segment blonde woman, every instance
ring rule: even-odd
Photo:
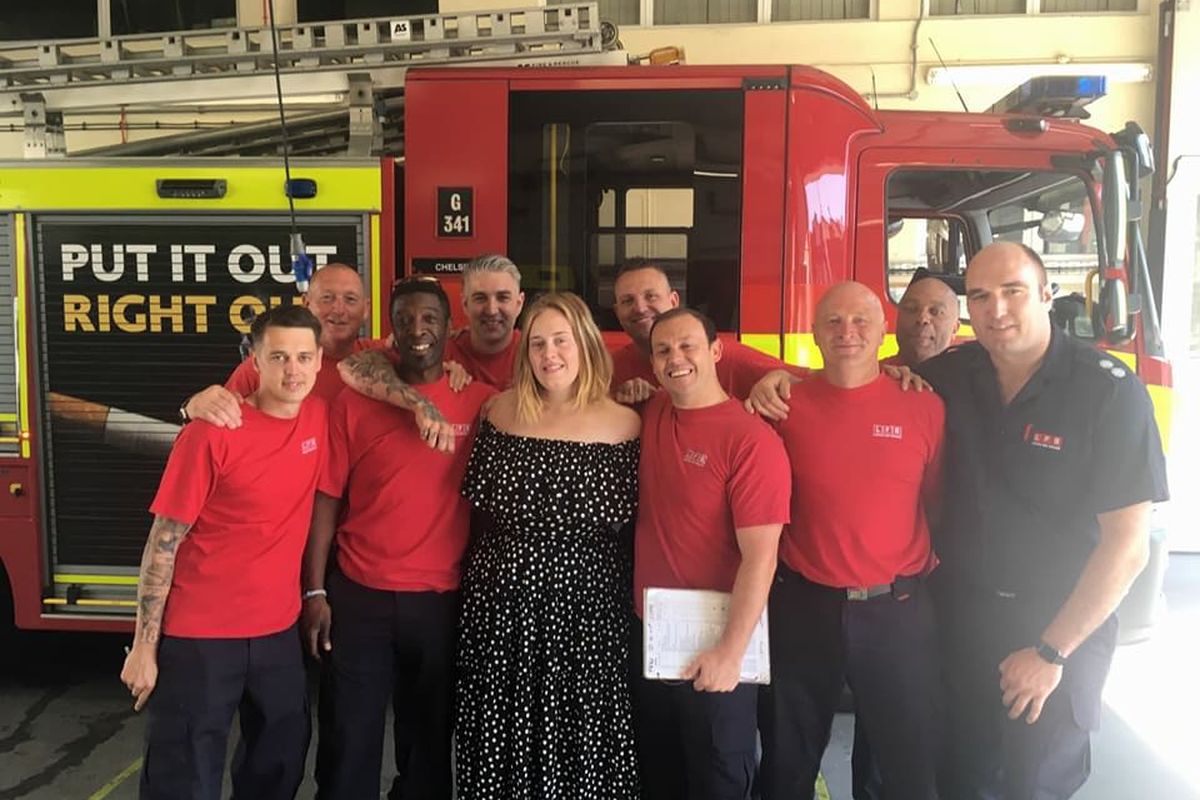
[[[468,555],[463,576],[456,729],[456,763],[459,800],[621,800],[638,796],[628,670],[631,571],[628,543],[621,530],[636,514],[639,415],[609,399],[612,363],[586,304],[572,293],[542,295],[527,311],[511,388],[496,397],[484,413],[462,492],[489,521]]]

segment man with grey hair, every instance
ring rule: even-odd
[[[514,262],[500,254],[486,254],[478,257],[467,265],[463,272],[462,303],[470,325],[447,341],[445,358],[461,363],[475,379],[498,389],[507,388],[511,382],[520,333],[514,327],[524,304],[524,294],[520,288],[521,274]]]

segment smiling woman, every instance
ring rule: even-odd
[[[631,564],[628,530],[636,506],[639,417],[607,398],[611,363],[586,305],[574,294],[549,294],[537,299],[527,314],[512,389],[499,395],[483,417],[462,492],[489,520],[465,560],[458,674],[458,715],[455,726],[458,796],[464,800],[503,797],[519,800],[559,797],[566,786],[573,796],[602,796],[619,800],[640,796],[632,729],[628,658]]]

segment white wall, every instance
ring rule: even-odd
[[[1167,220],[1164,306],[1164,321],[1168,343],[1176,348],[1173,355],[1182,356],[1189,350],[1200,359],[1200,223],[1197,218],[1200,201],[1200,105],[1197,100],[1200,83],[1200,3],[1192,1],[1190,10],[1177,12],[1174,49],[1173,95],[1170,113],[1170,152],[1160,159],[1161,168],[1169,170],[1178,157],[1178,167],[1167,188],[1168,214]]]

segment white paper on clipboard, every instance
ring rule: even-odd
[[[731,594],[717,591],[646,588],[644,598],[644,676],[648,679],[681,680],[683,670],[700,652],[715,645],[722,635],[728,618]],[[770,667],[767,611],[765,607],[753,632],[742,663],[741,682],[770,684]]]

